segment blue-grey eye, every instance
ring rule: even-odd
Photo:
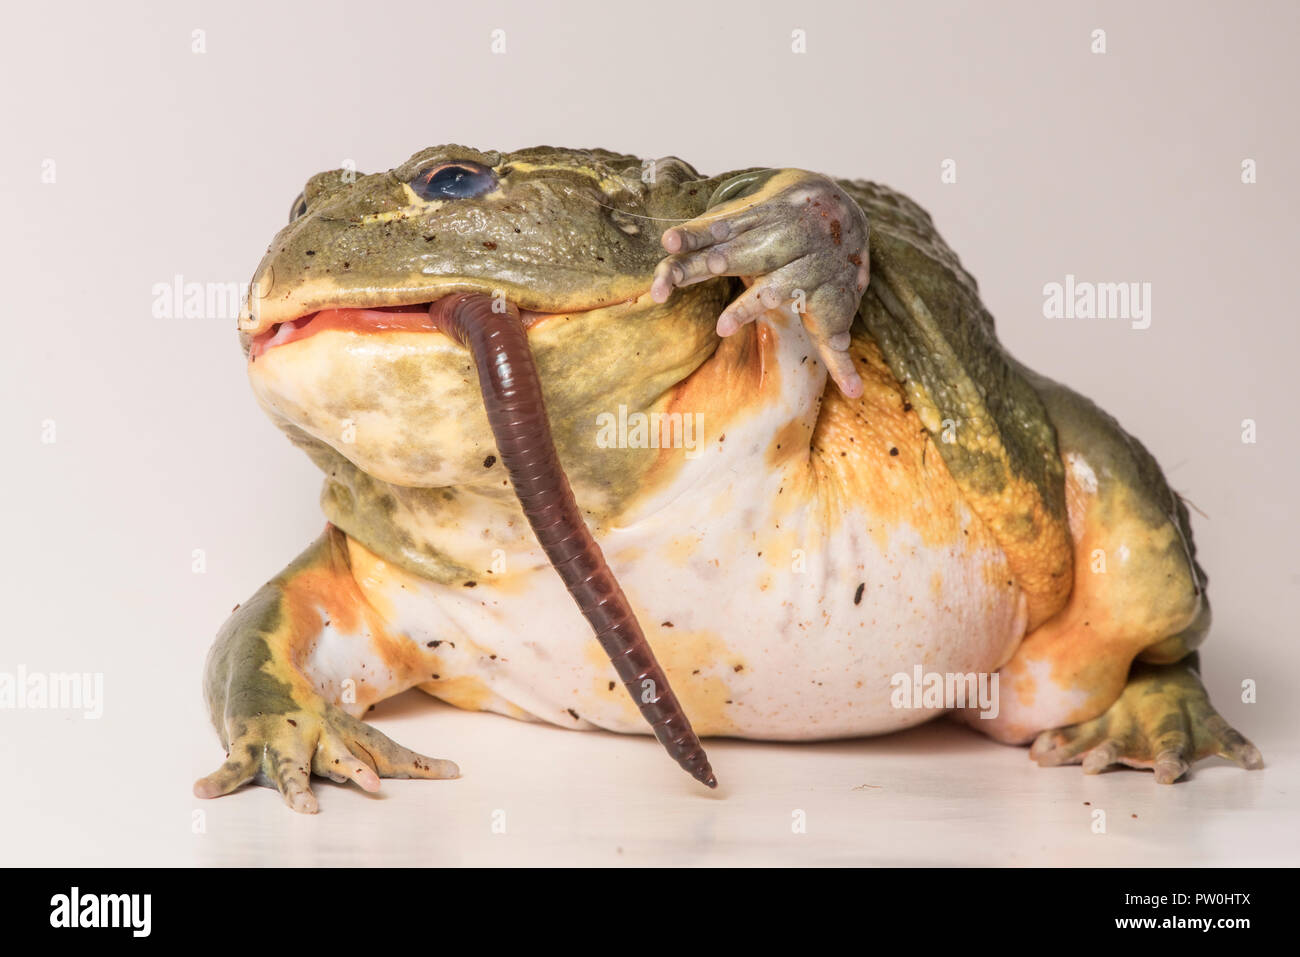
[[[464,199],[482,195],[497,187],[497,176],[492,170],[482,165],[466,161],[456,161],[435,167],[416,176],[410,183],[414,192],[424,200]]]

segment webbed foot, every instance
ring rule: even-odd
[[[1173,664],[1157,665],[1135,662],[1124,690],[1108,710],[1096,718],[1075,725],[1040,733],[1029,752],[1041,767],[1080,763],[1085,774],[1095,774],[1115,765],[1154,770],[1156,783],[1171,784],[1183,776],[1194,762],[1216,754],[1246,769],[1261,769],[1264,763],[1259,750],[1226,722],[1213,707],[1195,669],[1195,654]]]
[[[674,289],[724,275],[753,279],[751,286],[721,313],[717,322],[717,335],[726,337],[772,308],[792,304],[799,312],[832,379],[848,397],[861,395],[862,383],[848,352],[851,326],[869,279],[868,222],[862,210],[837,184],[823,176],[793,169],[740,175],[719,189],[720,200],[701,216],[665,231],[661,244],[669,254],[656,269],[650,295],[658,302],[666,301]]]

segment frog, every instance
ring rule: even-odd
[[[1263,767],[1261,752],[1213,708],[1199,674],[1199,647],[1211,627],[1206,574],[1196,560],[1188,509],[1144,446],[1087,398],[1017,362],[1002,346],[975,282],[917,202],[881,184],[792,168],[755,166],[708,177],[681,159],[551,147],[492,152],[449,144],[422,150],[386,173],[335,170],[311,176],[257,268],[237,326],[249,380],[260,408],[323,473],[324,532],[226,620],[206,660],[204,697],[227,758],[193,787],[201,799],[229,794],[251,783],[274,789],[293,811],[316,813],[315,777],[376,792],[383,778],[456,779],[460,765],[405,748],[363,719],[377,703],[416,688],[450,705],[575,730],[644,734],[648,729],[526,523],[493,439],[468,351],[429,323],[430,306],[459,293],[490,296],[517,309],[537,368],[556,451],[582,515],[622,586],[685,712],[700,735],[795,743],[888,734],[946,715],[1049,766],[1149,769],[1161,785],[1184,779],[1193,763],[1216,754],[1248,770]],[[956,675],[956,694],[900,694],[900,678]],[[961,688],[974,675],[996,690],[995,703]]]

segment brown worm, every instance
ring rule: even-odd
[[[522,507],[536,537],[611,660],[620,679],[664,748],[688,773],[712,789],[717,783],[704,751],[651,648],[623,592],[580,513],[554,445],[536,367],[519,312],[513,304],[493,307],[499,301],[482,294],[449,295],[430,304],[429,314],[435,328],[469,348],[476,364],[480,388],[497,447]]]

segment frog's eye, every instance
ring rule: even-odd
[[[305,193],[300,193],[291,206],[289,217],[290,224],[305,214],[307,210],[307,203],[305,197]]]
[[[457,161],[437,166],[419,174],[410,181],[411,188],[421,199],[428,200],[464,199],[482,195],[497,187],[497,176],[490,168],[468,161]]]

